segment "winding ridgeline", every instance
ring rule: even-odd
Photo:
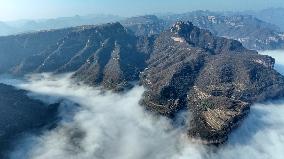
[[[278,98],[284,96],[284,77],[273,69],[275,60],[268,56],[259,55],[256,51],[245,49],[240,42],[216,36],[206,30],[201,29],[188,22],[178,21],[170,28],[156,35],[148,36],[138,36],[118,23],[113,23],[96,26],[83,26],[71,28],[36,32],[11,36],[0,37],[0,72],[13,74],[21,76],[29,73],[52,72],[56,73],[75,72],[73,78],[93,86],[101,86],[106,89],[121,91],[131,88],[133,83],[137,81],[146,88],[141,103],[149,111],[174,119],[180,111],[191,111],[190,125],[188,125],[188,136],[205,144],[219,144],[226,141],[231,130],[240,124],[243,118],[249,113],[250,107],[253,103]]]

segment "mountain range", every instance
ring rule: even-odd
[[[284,35],[282,26],[284,26],[281,19],[273,17],[281,17],[284,13],[283,9],[280,8],[276,9],[269,9],[258,11],[228,12],[194,11],[181,14],[166,14],[157,16],[153,15],[149,15],[127,18],[111,15],[97,15],[79,16],[40,20],[25,20],[10,22],[0,22],[0,35],[6,35],[22,33],[42,30],[55,29],[85,25],[92,25],[110,22],[120,21],[122,25],[133,31],[138,35],[149,35],[158,34],[165,30],[178,20],[186,21],[190,21],[195,25],[203,29],[207,29],[215,35],[233,39],[240,41],[243,45],[249,49],[260,50],[264,50],[283,49],[284,45]]]
[[[91,86],[99,86],[103,89],[112,90],[116,92],[127,91],[137,84],[143,85],[146,89],[141,102],[145,109],[158,115],[166,116],[174,122],[181,111],[192,113],[187,131],[190,138],[205,144],[218,144],[226,142],[231,131],[240,124],[243,119],[249,114],[250,106],[256,102],[260,102],[284,96],[284,77],[274,69],[275,60],[268,56],[259,55],[256,51],[248,50],[238,41],[217,36],[209,31],[196,26],[191,22],[178,21],[171,26],[160,31],[158,27],[152,31],[146,30],[139,31],[145,26],[150,26],[144,23],[140,24],[139,19],[132,23],[126,20],[123,25],[117,22],[100,25],[89,25],[29,33],[0,37],[0,73],[5,74],[13,74],[21,77],[26,74],[48,72],[59,73],[74,72],[72,79],[76,81],[83,82]],[[151,23],[159,20],[156,24],[164,27],[164,21],[152,16],[148,16],[141,21]],[[152,21],[144,20],[148,18],[157,20]]]
[[[55,29],[85,25],[90,25],[101,24],[105,23],[118,21],[123,19],[125,18],[113,15],[106,15],[100,14],[102,15],[91,15],[81,16],[77,15],[72,17],[63,17],[51,19],[28,20],[22,20],[3,22],[0,21],[0,36],[30,32],[38,31],[42,30]]]
[[[278,8],[270,8],[257,11],[244,11],[239,13],[241,14],[245,14],[252,15],[257,18],[267,22],[273,24],[277,25],[281,30],[282,31],[284,31],[284,20],[282,18],[278,18],[284,16],[284,8],[280,8],[280,7]]]
[[[163,31],[177,21],[177,20],[188,21],[201,28],[206,29],[213,33],[215,35],[237,40],[239,41],[247,48],[255,50],[265,50],[282,49],[284,46],[284,33],[280,31],[279,27],[275,25],[265,22],[254,17],[250,15],[228,15],[224,13],[217,12],[203,11],[195,11],[182,14],[174,14],[158,17],[151,15],[130,18],[126,20],[122,21],[122,24],[137,34],[135,35],[151,35],[159,33]]]

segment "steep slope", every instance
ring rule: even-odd
[[[216,37],[210,32],[198,28],[189,23],[177,22],[171,29],[161,34],[154,43],[154,50],[150,58],[147,62],[148,66],[142,74],[142,83],[147,89],[142,102],[149,110],[172,117],[176,116],[179,110],[189,110],[191,113],[191,117],[188,134],[201,142],[208,144],[218,144],[227,140],[228,135],[232,129],[237,126],[242,119],[248,114],[249,106],[254,102],[260,102],[270,98],[276,98],[284,95],[284,78],[277,72],[273,69],[274,59],[270,57],[257,54],[257,52],[245,49],[240,43],[234,40],[229,40],[224,38]]]
[[[0,71],[3,73],[12,73],[18,75],[23,75],[26,73],[53,72],[57,73],[72,72],[76,71],[73,77],[96,86],[101,84],[107,88],[112,88],[122,89],[124,86],[129,85],[129,81],[139,81],[139,72],[145,68],[145,60],[150,52],[148,46],[151,42],[152,37],[137,37],[126,29],[119,23],[111,23],[97,26],[83,26],[59,30],[55,30],[10,36],[0,38]]]
[[[24,132],[30,131],[36,128],[40,128],[48,124],[53,123],[56,119],[57,110],[58,104],[51,105],[47,105],[37,100],[30,99],[26,94],[26,92],[22,90],[18,90],[8,85],[0,84],[0,143],[1,141],[0,148],[0,157],[6,158],[2,156],[3,151],[7,149],[11,140],[12,140],[18,135]]]
[[[16,74],[21,74],[33,72],[64,72],[75,71],[81,67],[81,65],[85,64],[90,57],[98,51],[104,48],[115,50],[115,44],[117,44],[116,49],[119,48],[120,43],[126,47],[133,47],[134,52],[138,38],[131,34],[123,27],[118,23],[112,23],[99,26],[83,26],[72,28],[38,32],[27,34],[23,34],[12,36],[0,37],[0,70],[2,73],[9,72]],[[120,48],[125,49],[127,48]]]
[[[9,71],[17,71],[16,65],[23,65],[24,61],[28,58],[34,56],[36,57],[45,53],[45,51],[49,49],[51,46],[56,45],[59,40],[60,39],[67,35],[67,33],[71,30],[69,29],[64,29],[60,30],[54,30],[31,33],[9,36],[0,37],[0,71],[1,73]],[[32,61],[35,62],[39,62],[37,61]]]
[[[74,75],[75,78],[82,80],[89,84],[96,85],[101,85],[107,88],[118,90],[123,89],[123,87],[128,87],[130,81],[139,81],[139,74],[145,67],[145,60],[147,56],[147,50],[143,49],[145,45],[147,45],[148,38],[137,38],[132,34],[128,33],[124,27],[117,23],[117,28],[114,28],[113,31],[118,31],[120,34],[114,33],[109,31],[109,35],[104,36],[106,37],[102,42],[100,48],[94,50],[92,55],[88,58],[84,64]]]

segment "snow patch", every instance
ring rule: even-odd
[[[182,43],[186,41],[182,38],[180,37],[172,37],[170,38],[174,40],[174,41]]]

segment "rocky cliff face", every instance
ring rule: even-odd
[[[139,81],[146,89],[141,103],[149,110],[169,117],[174,120],[180,110],[191,112],[190,125],[188,125],[188,135],[201,142],[209,144],[218,144],[226,141],[231,130],[239,124],[249,112],[250,105],[254,102],[261,102],[271,98],[276,98],[284,95],[284,78],[273,69],[274,59],[268,56],[263,56],[254,51],[246,49],[240,42],[216,36],[210,32],[199,28],[190,23],[176,22],[171,28],[157,35],[137,36],[117,22],[98,26],[84,26],[62,30],[50,31],[52,39],[45,42],[44,38],[50,36],[39,36],[39,34],[49,34],[40,32],[31,34],[12,36],[0,38],[0,43],[2,47],[0,51],[1,56],[15,57],[10,63],[4,60],[8,65],[1,65],[2,72],[10,72],[20,74],[36,72],[52,72],[56,73],[75,72],[73,78],[93,86],[99,86],[117,91],[121,91],[130,88],[132,83]],[[31,39],[38,39],[33,41],[41,45],[31,45]],[[10,42],[13,47],[9,50]],[[42,44],[38,40],[43,40]]]

